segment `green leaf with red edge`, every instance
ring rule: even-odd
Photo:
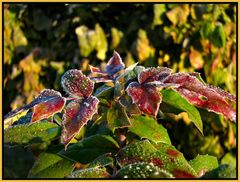
[[[63,144],[67,147],[70,141],[77,135],[80,130],[92,117],[97,111],[99,101],[96,97],[92,97],[92,96],[82,100],[76,100],[72,101],[66,106],[63,117],[62,126],[63,127],[61,139]]]
[[[74,97],[78,97],[79,98],[84,97],[88,97],[92,94],[94,87],[94,82],[87,77],[82,73],[82,71],[75,69],[71,69],[64,73],[64,74],[61,79],[61,84],[65,92]]]
[[[208,155],[198,155],[197,157],[190,161],[189,162],[189,163],[193,168],[196,172],[198,176],[199,177],[203,176],[206,172],[210,171],[218,167],[218,161],[216,157]]]
[[[174,177],[179,178],[193,178],[197,177],[197,175],[193,168],[189,165],[187,161],[184,157],[182,153],[176,150],[175,147],[164,143],[151,144],[149,141],[145,140],[145,141],[136,142],[136,143],[128,145],[119,151],[117,158],[118,163],[122,166],[124,166],[135,163],[140,162],[144,162],[151,163],[155,166],[159,167],[164,170],[173,175]]]
[[[117,174],[117,178],[126,178],[124,179],[131,178],[129,179],[136,178],[174,178],[173,175],[164,170],[157,166],[156,167],[153,163],[141,162],[137,162],[139,163],[130,164],[120,169]]]
[[[96,167],[98,168],[94,167],[96,168],[88,168],[75,171],[70,175],[69,174],[68,178],[86,178],[84,179],[89,178],[110,178],[110,174],[106,171],[106,168],[102,167]]]
[[[32,120],[30,121],[34,122],[47,118],[61,111],[65,105],[66,99],[62,97],[60,93],[56,91],[47,89],[40,93],[40,95],[36,98],[39,99],[43,99],[46,101],[41,102],[33,107],[33,111]]]
[[[160,124],[158,124],[158,122],[152,118],[145,116],[141,116],[137,115],[139,116],[133,116],[130,118],[131,126],[130,128],[129,126],[129,131],[133,132],[134,133],[142,138],[146,138],[152,141],[157,143],[160,142],[164,143],[171,144],[170,138],[169,138],[167,130]]]
[[[161,96],[159,92],[158,91],[157,87],[154,86],[149,84],[140,84],[136,82],[133,82],[129,84],[126,90],[127,94],[132,98],[133,102],[133,103],[137,104],[138,108],[143,112],[145,113],[154,116],[155,118],[158,112],[159,106],[161,102]]]
[[[148,68],[142,71],[138,76],[138,80],[140,84],[145,83],[156,81],[161,81],[163,80],[172,73],[172,70],[170,68],[164,67],[156,67],[158,68],[150,67],[152,68]]]
[[[120,103],[116,101],[117,102],[112,102],[111,107],[107,112],[107,119],[109,128],[110,128],[114,130],[118,128],[130,127],[129,126],[131,125],[125,109]]]
[[[179,87],[175,89],[182,95],[191,103],[199,107],[207,109],[209,111],[224,115],[227,118],[233,121],[236,121],[236,109],[235,109],[230,105],[232,104],[236,104],[236,97],[216,87],[203,84],[201,81],[192,75],[185,73],[177,73],[171,75],[164,80],[164,83],[172,83],[177,84],[180,86]]]
[[[203,133],[203,126],[201,117],[199,111],[192,105],[182,96],[177,92],[171,89],[166,89],[161,91],[162,97],[164,102],[174,107],[175,108],[179,109],[183,111],[187,112],[188,115],[190,120],[191,120],[201,133],[202,135]]]

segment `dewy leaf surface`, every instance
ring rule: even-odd
[[[163,99],[163,103],[164,102],[174,107],[183,111],[186,111],[189,117],[189,118],[203,135],[203,126],[201,117],[199,111],[192,105],[183,97],[177,92],[171,89],[167,89],[161,91]]]
[[[85,125],[88,122],[97,111],[97,109],[99,101],[96,97],[91,96],[81,101],[79,100],[75,100],[70,102],[65,109],[63,117],[63,124],[62,137],[61,135],[62,142],[65,146],[66,148],[69,143],[80,130],[84,124]]]
[[[106,168],[102,167],[103,168],[97,167],[99,168],[88,168],[80,170],[75,171],[69,176],[67,177],[70,178],[109,178],[110,176],[110,175],[106,170]]]
[[[194,169],[198,175],[200,177],[205,174],[205,173],[214,169],[218,167],[218,161],[216,157],[208,155],[198,155],[198,156],[189,162],[189,163]]]
[[[125,68],[125,64],[122,61],[122,59],[119,54],[115,51],[114,51],[113,55],[108,62],[107,65],[105,69],[106,73],[111,76],[112,75],[113,75],[122,70]]]
[[[213,88],[203,84],[197,78],[186,73],[175,73],[177,74],[173,74],[167,78],[164,82],[165,83],[173,83],[181,85],[175,89],[182,95],[187,98],[188,101],[193,104],[199,107],[207,109],[209,111],[214,112],[220,114],[222,114],[231,120],[236,121],[236,109],[235,109],[228,103],[227,99],[234,101],[235,97],[225,93],[224,91],[220,91],[220,89]]]
[[[133,103],[137,104],[137,105],[141,111],[145,113],[153,116],[156,117],[159,107],[159,106],[161,102],[161,98],[160,94],[155,86],[148,84],[140,84],[136,82],[133,82],[129,84],[126,90],[128,95],[132,98],[133,102]]]
[[[79,97],[88,97],[92,94],[94,87],[94,82],[92,81],[87,77],[79,70],[75,69],[71,69],[73,70],[69,70],[62,76],[61,80],[61,84],[65,92],[67,92],[69,95]]]
[[[174,178],[171,174],[164,170],[154,165],[153,163],[140,162],[138,163],[130,164],[120,169],[118,173],[117,172],[117,177],[120,178]]]
[[[164,143],[171,144],[171,142],[166,129],[160,124],[156,123],[158,122],[152,118],[145,116],[134,116],[130,118],[131,126],[130,128],[129,126],[129,130],[142,138],[146,138],[152,141],[157,143],[160,142]]]
[[[119,146],[115,140],[112,137],[104,135],[94,135],[89,137],[85,138],[78,142],[69,146],[67,150],[63,150],[59,152],[59,155],[66,158],[85,164],[91,162],[95,159],[101,155],[108,153],[112,153],[114,154],[119,150]]]
[[[154,163],[153,164],[153,165],[159,167],[164,170],[173,175],[174,177],[179,178],[195,178],[197,175],[193,168],[189,165],[187,161],[184,157],[182,153],[176,150],[173,146],[163,143],[158,143],[153,146],[150,142],[146,141],[141,141],[133,144],[128,145],[119,151],[117,158],[118,163],[122,166],[124,166],[135,163],[140,162]]]
[[[61,128],[55,124],[54,123],[46,122],[39,122],[35,123],[29,124],[24,124],[13,126],[10,127],[4,130],[4,143],[13,144],[23,144],[23,145],[27,144],[36,143],[40,143],[53,140],[59,136],[61,132]]]

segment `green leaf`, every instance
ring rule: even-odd
[[[230,165],[225,164],[221,165],[217,168],[211,171],[206,173],[202,178],[215,178],[213,179],[220,178],[236,178],[237,174],[236,168],[235,168]]]
[[[195,170],[199,177],[203,175],[207,172],[212,170],[218,167],[218,161],[216,157],[207,155],[198,155],[197,157],[190,161],[189,162],[189,163],[193,168]]]
[[[212,35],[210,41],[211,39],[211,41],[216,47],[220,48],[225,46],[226,44],[226,37],[223,25],[220,23],[219,22],[216,26],[214,31]]]
[[[128,73],[128,74],[124,76],[125,80],[125,82],[130,81],[128,80],[132,79],[136,78],[136,80],[138,76],[145,68],[142,66],[135,66],[133,70]]]
[[[87,138],[85,138],[78,142],[69,146],[67,150],[63,150],[58,153],[60,156],[82,163],[87,163],[91,162],[99,156],[106,153],[116,153],[119,147],[117,143],[112,137],[104,135],[94,135]]]
[[[45,152],[43,153],[41,153],[29,173],[28,177],[31,178],[61,178],[65,177],[70,174],[73,170],[74,168],[74,164],[73,162],[63,158],[53,153],[49,153]]]
[[[236,156],[235,156],[231,153],[229,152],[228,154],[227,152],[221,160],[221,164],[225,164],[232,165],[235,169],[236,167],[236,162],[237,164],[236,160]]]
[[[214,31],[214,29],[215,27],[213,22],[211,21],[206,21],[202,26],[200,30],[200,34],[202,38],[206,39],[210,39],[210,38],[212,35]]]
[[[161,143],[156,144],[152,145],[149,141],[145,140],[145,141],[136,142],[136,143],[128,145],[121,150],[119,152],[117,158],[118,163],[122,166],[124,166],[135,163],[140,162],[144,162],[151,163],[156,166],[172,174],[174,177],[179,178],[193,178],[197,176],[196,172],[194,170],[188,163],[181,152],[177,151],[173,146],[167,144]]]
[[[60,136],[61,132],[61,128],[57,125],[53,123],[47,122],[36,122],[38,123],[26,124],[12,126],[4,130],[4,143],[11,144],[21,144],[26,145],[24,144],[40,143],[53,140]]]
[[[112,108],[108,109],[107,116],[108,126],[114,130],[114,129],[127,127],[131,125],[129,119],[127,115],[124,107],[118,102],[113,102],[111,107]]]
[[[104,154],[96,158],[94,161],[89,164],[88,168],[99,167],[104,167],[109,165],[113,165],[114,160],[111,156],[110,153],[106,153],[108,154]]]
[[[98,98],[105,98],[112,97],[113,95],[114,87],[111,87],[104,84],[105,85],[103,85],[96,89],[94,96],[96,96]]]
[[[70,178],[109,178],[110,176],[110,175],[106,170],[106,168],[87,168],[85,169],[80,170],[76,171],[75,171],[69,176],[67,177]]]
[[[164,89],[166,90],[162,90],[161,93],[163,98],[163,102],[164,102],[170,105],[175,107],[176,108],[181,110],[187,112],[188,115],[190,120],[191,120],[201,133],[202,135],[203,133],[203,126],[200,114],[198,110],[192,105],[183,97],[178,93],[175,91],[171,89]]]
[[[120,169],[121,170],[117,173],[117,177],[120,178],[174,178],[171,174],[164,170],[156,166],[151,163],[141,162],[142,163],[138,163],[130,164]]]
[[[171,144],[171,142],[166,129],[160,124],[158,124],[156,120],[150,117],[146,116],[134,116],[130,118],[131,125],[132,125],[129,129],[129,130],[142,138],[146,138],[154,142],[160,142],[164,143]]]

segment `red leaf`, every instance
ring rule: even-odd
[[[96,67],[89,65],[89,66],[91,73],[105,74],[107,73],[101,71],[98,67]]]
[[[236,101],[235,96],[231,95],[220,89],[215,87],[206,85],[201,82],[195,77],[189,74],[185,73],[178,73],[174,74],[170,75],[172,76],[167,77],[164,83],[174,83],[179,85],[179,87],[175,89],[181,94],[188,99],[189,102],[197,106],[202,108],[206,108],[208,110],[216,113],[225,115],[228,118],[234,121],[236,121],[236,110],[227,102],[227,98],[228,99],[232,101]]]
[[[106,67],[105,70],[108,75],[113,75],[122,70],[125,68],[125,64],[123,63],[121,58],[119,54],[115,51],[114,51],[113,55],[108,62]]]
[[[161,81],[171,74],[172,70],[166,67],[156,67],[158,68],[150,67],[152,68],[148,68],[144,70],[139,74],[138,79],[138,80],[140,84],[150,82],[157,81]]]
[[[135,103],[136,103],[140,110],[145,113],[153,116],[156,117],[159,107],[159,106],[161,102],[161,98],[160,94],[155,86],[148,84],[142,84],[142,85],[136,82],[131,82],[133,83],[130,83],[126,90],[128,95],[132,98],[134,104]]]
[[[82,100],[76,100],[72,101],[66,106],[63,117],[63,122],[62,124],[63,126],[61,139],[66,148],[69,143],[75,136],[80,130],[83,126],[83,125],[87,123],[97,111],[97,108],[99,101],[96,97],[91,96],[81,101]]]
[[[46,89],[42,91],[39,96],[34,99],[31,103],[17,109],[9,113],[5,116],[4,115],[4,119],[11,117],[19,113],[32,108],[33,107],[34,107],[32,119],[32,122],[34,122],[48,117],[55,114],[56,113],[61,111],[65,104],[65,98],[63,98],[59,92],[53,90],[47,89]]]
[[[79,70],[75,69],[73,69],[68,71],[62,76],[61,83],[64,90],[64,91],[73,96],[82,97],[86,97],[90,96],[94,88],[94,82],[92,81],[87,77]]]
[[[40,95],[35,99],[38,99],[45,100],[45,101],[38,103],[40,104],[35,105],[33,111],[32,120],[30,121],[34,122],[47,118],[55,114],[56,113],[60,112],[63,108],[65,104],[65,98],[62,97],[60,93],[53,90],[52,90],[47,89],[40,93]]]

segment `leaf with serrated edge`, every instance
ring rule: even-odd
[[[67,147],[69,143],[75,136],[83,126],[84,125],[88,122],[97,111],[97,109],[99,101],[96,97],[91,96],[81,101],[79,100],[75,100],[69,103],[65,109],[63,117],[63,120],[62,125],[63,123],[62,137],[61,135],[62,142],[65,146],[65,148]]]
[[[66,92],[72,96],[81,97],[87,97],[91,95],[94,88],[94,82],[84,75],[81,71],[76,69],[71,69],[73,70],[69,70],[62,76],[61,80],[61,84],[65,92]]]
[[[222,114],[233,121],[236,121],[236,110],[227,102],[227,98],[228,99],[234,102],[235,98],[236,97],[229,94],[226,94],[226,92],[211,86],[205,85],[201,82],[195,77],[186,73],[175,73],[177,74],[173,74],[167,78],[164,82],[165,83],[175,83],[180,85],[176,90],[182,95],[187,98],[188,101],[193,104],[199,107],[207,109],[209,111],[214,112],[220,114]]]
[[[142,85],[136,82],[133,82],[129,84],[126,90],[127,94],[132,98],[133,102],[133,103],[137,104],[137,105],[141,111],[145,113],[153,116],[156,117],[161,101],[162,100],[160,94],[155,86],[148,84],[144,84]]]

